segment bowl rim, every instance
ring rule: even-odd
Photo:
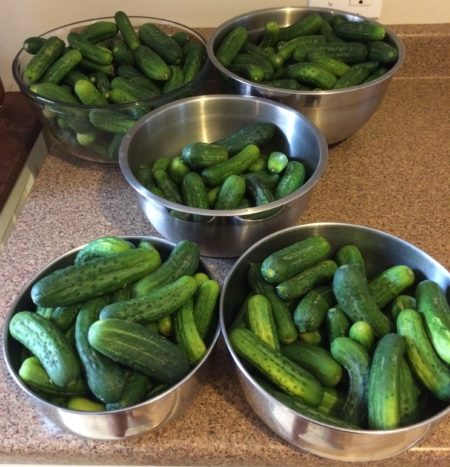
[[[355,92],[373,87],[382,82],[387,81],[399,70],[405,60],[406,52],[403,42],[389,27],[383,24],[386,31],[386,35],[393,41],[398,51],[398,57],[396,63],[381,76],[367,83],[340,89],[322,90],[292,90],[264,85],[247,79],[232,72],[225,67],[217,60],[214,49],[215,43],[219,35],[232,26],[236,22],[252,16],[281,11],[292,12],[302,12],[306,11],[328,13],[334,15],[341,15],[345,16],[352,21],[370,21],[382,24],[377,21],[364,16],[346,11],[333,8],[309,7],[277,7],[254,10],[236,16],[222,23],[216,28],[214,32],[207,40],[207,51],[209,59],[213,66],[218,69],[221,73],[244,85],[252,87],[264,92],[276,94],[279,97],[292,95],[297,96],[329,96],[338,95],[351,92]]]
[[[200,82],[202,76],[206,75],[210,66],[210,62],[207,52],[205,55],[205,60],[201,69],[193,80],[167,93],[152,97],[143,99],[139,99],[125,103],[110,103],[99,105],[88,105],[80,103],[68,103],[57,101],[43,97],[31,91],[29,85],[25,84],[19,72],[19,62],[21,57],[27,53],[22,46],[15,56],[11,66],[13,77],[21,92],[35,102],[41,105],[56,105],[63,109],[80,109],[84,111],[99,109],[119,111],[128,109],[132,106],[136,106],[144,104],[156,104],[160,101],[164,102],[173,98],[191,88]],[[134,15],[128,15],[129,20],[138,19],[146,20],[159,24],[163,24],[176,27],[182,30],[186,31],[194,37],[203,45],[206,52],[207,42],[204,36],[196,30],[188,26],[178,22],[158,17]],[[46,36],[63,28],[72,28],[83,25],[88,25],[98,21],[114,21],[114,16],[106,16],[81,20],[59,26],[40,34],[38,37]],[[66,42],[66,38],[62,39]]]
[[[263,97],[245,96],[234,94],[209,94],[180,99],[161,106],[140,118],[136,123],[123,137],[119,150],[119,165],[123,175],[127,181],[140,195],[157,203],[169,209],[183,212],[211,217],[241,217],[244,221],[246,216],[261,213],[282,207],[312,189],[319,181],[326,169],[328,158],[328,145],[323,134],[311,120],[299,111],[288,106]],[[309,126],[318,142],[319,150],[319,161],[315,170],[301,187],[289,195],[274,201],[265,205],[246,208],[224,210],[204,209],[191,207],[170,201],[151,192],[141,185],[133,173],[128,163],[128,149],[134,136],[148,120],[156,118],[161,114],[181,104],[188,104],[195,101],[205,102],[218,100],[231,101],[253,102],[280,108],[302,120]]]
[[[245,377],[246,380],[261,394],[265,397],[269,397],[271,401],[274,405],[280,405],[294,416],[306,419],[307,421],[324,427],[342,432],[346,432],[354,434],[367,434],[375,436],[381,436],[409,431],[414,428],[424,427],[441,419],[450,414],[450,403],[444,408],[430,417],[413,424],[394,429],[384,430],[356,429],[341,427],[317,420],[294,410],[279,401],[259,384],[246,368],[241,359],[234,350],[229,339],[229,333],[225,322],[224,301],[225,293],[230,282],[233,274],[240,265],[251,253],[259,248],[263,244],[280,235],[284,235],[290,232],[306,230],[311,228],[322,227],[341,227],[361,230],[369,233],[373,235],[381,235],[385,236],[391,240],[398,242],[406,246],[411,246],[423,253],[436,267],[444,272],[450,277],[450,272],[440,263],[422,249],[407,241],[397,236],[376,228],[363,225],[340,222],[313,222],[306,224],[301,224],[283,229],[272,233],[262,238],[256,242],[243,253],[235,262],[225,278],[220,299],[219,312],[219,316],[221,332],[226,345],[227,349],[238,369]]]
[[[80,414],[95,415],[106,417],[116,414],[138,409],[151,403],[152,404],[174,392],[183,385],[203,367],[216,346],[221,330],[219,317],[217,317],[217,325],[206,352],[200,361],[180,380],[155,396],[130,406],[113,410],[85,412],[66,408],[53,404],[47,400],[40,397],[21,380],[9,357],[9,341],[14,338],[9,333],[9,324],[13,316],[20,310],[16,310],[18,303],[22,298],[25,290],[27,290],[41,277],[50,270],[55,268],[58,263],[74,255],[88,244],[86,243],[62,254],[48,262],[33,275],[20,290],[10,307],[6,317],[3,329],[3,344],[2,342],[4,360],[10,376],[26,395],[30,397],[33,402],[37,401],[45,406],[65,412]],[[165,248],[173,249],[176,243],[160,237],[143,235],[115,235],[116,237],[131,241],[146,240],[155,245],[161,245]],[[212,277],[210,269],[200,256],[200,264],[205,270]]]

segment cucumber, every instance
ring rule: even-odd
[[[325,321],[329,343],[331,344],[335,338],[340,337],[347,336],[351,326],[349,321],[347,317],[343,311],[337,306],[336,306],[329,309],[326,314]]]
[[[172,337],[174,333],[174,328],[173,317],[174,316],[170,315],[169,316],[165,316],[157,320],[157,331],[162,335],[166,337]]]
[[[87,80],[78,80],[75,85],[74,88],[75,93],[81,102],[86,105],[93,106],[100,106],[108,104],[108,100],[100,92],[91,81]]]
[[[108,99],[110,91],[111,91],[111,85],[109,77],[104,73],[99,71],[98,72],[94,72],[91,77],[91,80],[102,95],[107,99]]]
[[[155,268],[152,263],[155,259],[153,254],[145,249],[135,248],[112,255],[96,258],[81,264],[68,266],[54,271],[34,283],[31,290],[31,298],[35,304],[47,307],[62,306],[81,302],[116,290],[149,274]]]
[[[334,387],[341,381],[343,374],[343,370],[340,364],[336,362],[328,351],[322,347],[304,342],[299,339],[290,344],[281,346],[281,353],[304,368],[316,377],[324,387]]]
[[[259,45],[261,48],[270,47],[274,46],[278,40],[280,25],[276,20],[268,20],[265,24],[264,29],[263,36]]]
[[[287,89],[294,90],[300,90],[304,89],[304,86],[300,84],[297,80],[288,78],[277,78],[279,79],[274,79],[261,82],[262,85],[271,87]]]
[[[438,399],[444,401],[450,401],[450,370],[437,355],[426,332],[425,326],[422,319],[422,315],[418,311],[410,309],[405,309],[400,312],[397,318],[397,330],[398,334],[404,337],[406,344],[406,356],[411,369],[421,383]]]
[[[79,250],[74,259],[74,264],[80,264],[97,257],[106,256],[128,250],[135,247],[132,243],[122,238],[115,236],[107,236],[103,237],[98,237],[88,243]]]
[[[182,304],[175,314],[175,333],[176,339],[184,353],[186,355],[190,365],[195,366],[203,357],[207,351],[206,345],[199,333],[195,322],[194,311],[194,304],[192,296]]]
[[[246,175],[245,179],[246,181],[247,191],[253,201],[255,206],[260,206],[271,203],[275,200],[275,196],[271,189],[262,181],[260,177],[255,176],[251,173]],[[268,212],[262,214],[264,217],[272,214],[272,209],[269,214]],[[255,216],[252,217],[255,218]]]
[[[247,79],[254,82],[262,82],[266,78],[266,74],[264,69],[261,65],[253,63],[239,63],[231,62],[233,63],[227,68],[234,73]]]
[[[328,56],[324,54],[310,52],[309,57],[311,61],[327,71],[331,73],[338,78],[342,76],[349,70],[350,66],[340,60]]]
[[[250,144],[246,146],[239,152],[228,159],[227,161],[204,168],[201,173],[205,180],[208,186],[213,187],[221,184],[225,179],[231,175],[239,175],[246,171],[260,156],[260,152],[259,147],[253,144]]]
[[[306,294],[314,287],[331,280],[337,268],[337,264],[332,260],[328,259],[319,262],[284,281],[279,283],[276,287],[276,292],[278,296],[284,300],[291,300],[299,298]]]
[[[421,389],[415,379],[407,362],[405,356],[400,363],[400,426],[405,426],[413,424],[419,420]]]
[[[437,282],[430,280],[423,280],[417,285],[416,289],[417,309],[424,319],[428,333],[433,346],[436,352],[443,361],[450,365],[450,307],[444,292]]]
[[[361,426],[365,423],[367,417],[368,397],[368,392],[370,369],[370,359],[366,350],[358,343],[347,337],[336,337],[331,344],[331,354],[334,359],[346,369],[349,383],[344,404],[341,411],[340,415],[343,419]]]
[[[183,84],[190,83],[200,72],[205,62],[205,47],[201,43],[193,42],[189,41],[184,47],[184,51],[185,57],[182,70],[183,72]]]
[[[138,297],[146,294],[153,290],[163,286],[169,284],[184,275],[192,275],[197,271],[200,260],[199,246],[195,243],[187,240],[182,240],[175,245],[168,258],[155,270],[134,284],[133,289],[133,296]]]
[[[225,67],[229,67],[235,57],[240,51],[244,44],[248,38],[248,32],[246,28],[242,26],[234,26],[231,30],[227,32],[225,36],[220,42],[215,52],[216,59]]]
[[[377,337],[381,337],[391,331],[392,326],[387,316],[381,312],[375,301],[369,291],[367,280],[359,266],[351,264],[347,264],[338,267],[333,278],[333,290],[339,306],[342,310],[352,322],[361,321],[367,321],[372,327]]]
[[[237,209],[242,201],[245,195],[246,189],[246,184],[245,180],[242,176],[236,175],[231,175],[227,177],[219,187],[219,190],[214,205],[214,209],[221,210]]]
[[[299,161],[292,160],[288,162],[286,167],[282,173],[279,181],[276,186],[274,191],[276,199],[280,199],[292,193],[298,189],[304,184],[306,177],[306,169],[303,163]]]
[[[100,313],[100,319],[120,319],[132,322],[149,322],[157,320],[172,313],[185,303],[196,292],[197,284],[193,277],[185,275],[166,285],[160,287],[139,297],[130,299],[123,301],[109,304],[102,309]]]
[[[247,301],[247,317],[249,329],[255,333],[259,338],[275,350],[280,350],[280,345],[270,302],[264,295],[255,294]]]
[[[37,307],[36,312],[40,315],[53,322],[61,331],[66,332],[75,322],[80,306],[79,304],[73,304],[73,305],[51,308],[47,308]]]
[[[12,337],[19,342],[35,356],[36,356],[44,368],[51,380],[54,384],[63,388],[75,383],[79,378],[81,373],[80,363],[74,350],[62,332],[57,328],[55,324],[34,312],[24,311],[20,311],[14,315],[9,323],[9,331]]]
[[[180,184],[184,176],[190,171],[189,167],[183,160],[180,155],[171,160],[169,165],[168,170],[169,175],[175,183]]]
[[[297,328],[301,333],[306,332],[317,331],[323,323],[326,314],[330,307],[335,304],[335,299],[331,287],[327,285],[323,285],[312,289],[301,298],[294,310],[293,319]]]
[[[387,68],[383,66],[378,66],[366,79],[364,82],[365,83],[369,82],[378,78],[382,76],[387,72]]]
[[[256,122],[256,123],[246,126],[232,133],[215,142],[223,146],[224,146],[230,155],[234,155],[242,150],[247,146],[251,144],[261,147],[268,143],[273,139],[275,132],[275,125],[268,122]]]
[[[286,303],[277,296],[274,286],[265,281],[261,274],[261,265],[258,263],[250,263],[247,274],[247,278],[252,290],[254,293],[264,295],[270,302],[279,340],[283,344],[289,344],[297,339],[297,330],[293,321],[293,318]]]
[[[380,41],[384,39],[386,34],[385,27],[377,22],[365,20],[366,21],[344,21],[337,24],[334,27],[335,34],[342,39],[349,41],[357,41],[361,42],[376,41]]]
[[[112,63],[107,65],[101,64],[83,57],[79,65],[81,70],[85,72],[90,72],[88,73],[100,71],[112,77],[115,73],[115,68]]]
[[[390,315],[395,323],[399,313],[404,309],[417,309],[416,299],[409,295],[401,294],[396,297],[393,301],[390,308]]]
[[[308,62],[300,62],[287,66],[285,69],[285,76],[288,78],[295,79],[302,83],[314,86],[324,90],[328,90],[334,88],[338,81],[335,75],[314,63]]]
[[[140,44],[139,38],[127,14],[123,11],[117,11],[114,16],[115,22],[120,33],[127,46],[132,50],[136,49]]]
[[[80,378],[69,384],[65,387],[61,387],[52,382],[49,376],[37,357],[32,356],[25,359],[21,364],[18,371],[18,374],[20,378],[31,390],[48,395],[70,397],[68,396],[82,395],[86,394],[87,388],[82,378]]]
[[[286,167],[289,161],[288,157],[283,152],[279,151],[274,151],[269,154],[267,161],[267,169],[270,171],[268,172],[280,174]]]
[[[24,76],[24,80],[31,84],[35,83],[40,80],[40,79],[51,65],[60,57],[64,50],[65,46],[65,42],[56,36],[51,36],[44,42],[36,54],[31,58],[30,62],[26,65],[23,76]]]
[[[158,170],[162,170],[167,171],[170,165],[171,161],[172,160],[168,157],[159,157],[153,162],[152,169],[153,173]]]
[[[184,76],[183,71],[181,67],[177,65],[171,65],[170,67],[171,71],[169,79],[165,81],[162,89],[162,93],[166,94],[181,87],[184,83]]]
[[[66,75],[70,71],[75,68],[82,58],[81,52],[76,49],[71,49],[66,52],[51,65],[47,70],[42,78],[42,81],[54,83],[58,84]]]
[[[415,280],[415,276],[413,270],[409,267],[405,265],[396,265],[383,271],[368,282],[369,291],[376,303],[381,309],[409,287],[413,285]]]
[[[107,304],[107,300],[103,297],[99,297],[85,302],[81,307],[76,319],[75,332],[75,336],[76,348],[81,361],[88,387],[95,397],[104,403],[112,403],[119,400],[125,388],[125,371],[120,365],[101,354],[91,347],[88,341],[88,332],[91,325],[98,320],[100,310]]]
[[[146,375],[133,371],[128,371],[126,374],[124,384],[124,389],[120,399],[112,403],[105,404],[106,410],[110,411],[114,410],[118,410],[135,405],[145,400],[148,392],[152,386],[150,379]]]
[[[261,273],[264,279],[271,283],[279,283],[297,274],[320,261],[328,257],[331,251],[331,245],[324,237],[318,236],[312,236],[307,238],[293,243],[272,253],[265,258],[261,266]]]
[[[375,349],[370,369],[368,393],[368,420],[369,428],[376,430],[386,430],[395,429],[400,426],[400,370],[401,364],[405,350],[405,343],[403,338],[397,334],[391,333],[382,337],[378,342]]]
[[[93,43],[98,43],[112,38],[116,36],[118,32],[117,25],[112,21],[102,20],[98,20],[93,23],[86,26],[79,32],[80,36],[89,41]]]
[[[214,321],[214,317],[216,312],[218,300],[220,295],[220,286],[217,280],[207,278],[207,279],[198,285],[198,288],[194,297],[194,313],[195,323],[199,334],[202,339],[206,339],[212,329],[211,327]],[[197,274],[194,277],[198,284]]]
[[[172,384],[176,383],[189,372],[189,364],[184,354],[174,343],[158,334],[147,329],[139,324],[118,319],[107,319],[94,322],[89,329],[88,338],[90,345],[99,352],[124,366],[141,373],[158,382]]]
[[[241,328],[234,328],[229,335],[230,342],[237,354],[267,377],[271,381],[280,388],[286,392],[301,399],[304,403],[312,407],[316,407],[320,405],[323,397],[323,388],[319,381],[310,373],[268,345],[259,338],[250,330]]]
[[[134,59],[131,51],[126,44],[125,41],[119,38],[115,38],[112,43],[111,52],[112,50],[113,58],[115,64],[122,65],[126,64],[127,65],[134,65]]]
[[[89,112],[89,120],[93,126],[99,129],[109,133],[126,133],[131,127],[135,125],[136,121],[125,114],[115,111],[103,109],[94,109]]]
[[[113,61],[113,57],[112,52],[108,49],[92,43],[79,34],[72,31],[67,35],[67,39],[71,47],[79,50],[84,58],[100,65],[111,65]]]
[[[354,264],[359,266],[366,276],[366,270],[363,256],[360,250],[357,246],[352,244],[348,244],[343,246],[338,249],[335,256],[337,264],[340,266],[346,264]]]
[[[398,52],[397,48],[391,45],[386,42],[378,40],[379,41],[372,41],[367,44],[368,52],[368,59],[371,61],[376,62],[380,64],[389,64],[395,62],[398,58]]]
[[[170,177],[166,170],[154,170],[153,173],[156,185],[162,192],[165,198],[172,202],[177,203],[182,203],[182,196],[178,187],[174,181]]]
[[[308,14],[302,18],[298,21],[288,26],[280,28],[278,36],[278,41],[287,41],[295,37],[313,34],[319,31],[322,24],[323,20],[322,16],[317,12],[313,12]]]
[[[140,45],[133,50],[133,56],[140,70],[149,78],[156,81],[166,81],[170,78],[171,70],[169,66],[158,54],[148,47],[144,45]]]
[[[325,37],[318,34],[313,34],[311,35],[300,36],[290,40],[286,42],[281,42],[277,50],[277,55],[281,57],[283,60],[285,62],[292,58],[295,50],[296,52],[296,60],[298,60],[298,56],[299,52],[297,49],[302,49],[304,54],[306,57],[306,51],[313,48],[315,46],[320,44],[324,44],[326,41]]]
[[[263,70],[263,76],[262,80],[267,80],[271,79],[274,73],[273,67],[269,61],[264,57],[258,55],[241,52],[233,59],[231,66],[229,67],[233,67],[236,65],[247,65],[250,67],[255,67],[259,68]],[[259,73],[256,77],[256,79],[253,75],[253,80],[256,81],[260,80]]]
[[[146,23],[141,25],[138,32],[138,36],[141,42],[149,47],[154,51],[167,63],[171,65],[176,65],[180,64],[183,58],[183,51],[179,44],[159,27],[155,24],[150,23]]]
[[[203,285],[202,284],[210,279],[208,275],[206,273],[202,272],[198,272],[193,275],[193,276],[199,286]]]
[[[368,322],[364,321],[357,321],[351,325],[349,330],[348,335],[351,339],[357,342],[365,348],[369,352],[370,352],[375,341],[375,335],[372,326]]]
[[[341,76],[336,82],[333,89],[340,89],[348,87],[356,86],[362,83],[375,71],[378,66],[377,62],[372,62],[368,61],[352,65],[348,71]]]
[[[228,151],[222,145],[215,143],[207,143],[198,141],[200,142],[189,143],[183,146],[180,156],[187,165],[193,169],[198,169],[224,162],[228,160]]]
[[[344,395],[333,387],[324,387],[324,396],[322,401],[320,405],[317,410],[324,414],[329,415],[335,416],[339,414],[345,402]]]
[[[86,397],[76,396],[69,399],[66,404],[66,408],[70,410],[86,412],[101,412],[105,411],[105,405],[93,400]]]
[[[313,58],[317,54],[321,54],[340,60],[349,65],[362,62],[367,60],[367,47],[365,44],[358,42],[346,42],[342,43],[334,42],[330,42],[325,44],[315,46],[313,49],[307,51],[306,59],[311,61],[310,54]],[[294,54],[294,59],[296,58]]]
[[[186,205],[197,208],[204,209],[209,209],[209,205],[207,197],[207,189],[201,175],[196,172],[190,172],[185,175],[182,181],[182,191],[183,201]]]
[[[134,100],[143,99],[148,99],[157,96],[161,92],[156,92],[152,89],[147,88],[137,85],[129,79],[122,77],[116,77],[111,80],[111,86],[113,90],[116,89],[123,90],[131,94],[134,98]]]
[[[40,49],[46,40],[45,38],[36,36],[32,36],[26,38],[23,43],[23,47],[25,51],[33,55],[35,55]]]
[[[120,64],[117,68],[117,76],[119,76],[127,78],[144,78],[151,82],[146,76],[133,65],[125,64]]]
[[[275,189],[280,180],[280,175],[275,173],[269,174],[266,170],[262,169],[254,171],[251,171],[251,168],[249,168],[250,173],[245,173],[241,176],[245,179],[250,176],[254,179],[257,179],[271,190]]]

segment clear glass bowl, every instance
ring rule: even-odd
[[[106,163],[117,163],[118,149],[123,133],[110,133],[94,128],[89,119],[89,113],[93,110],[104,110],[120,112],[126,117],[137,121],[141,117],[155,108],[178,99],[203,93],[207,80],[209,65],[209,60],[206,53],[206,41],[199,33],[179,23],[153,17],[135,16],[129,16],[130,21],[137,30],[144,23],[154,23],[168,34],[172,34],[180,31],[185,33],[192,41],[202,44],[205,48],[205,60],[200,71],[193,80],[170,92],[152,98],[142,99],[123,104],[110,104],[99,106],[90,106],[81,104],[69,104],[53,101],[42,97],[31,91],[28,84],[23,79],[24,70],[33,56],[22,48],[13,60],[12,69],[14,78],[21,91],[28,99],[32,106],[36,110],[43,125],[43,132],[49,153],[56,155],[71,156],[91,161]],[[97,21],[114,21],[114,17],[102,17],[68,24],[44,33],[40,37],[47,38],[51,36],[58,36],[67,43],[67,35],[72,31],[78,31]],[[92,141],[93,132],[96,140]]]

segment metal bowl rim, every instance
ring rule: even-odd
[[[220,329],[228,351],[232,357],[239,370],[258,392],[269,398],[274,405],[280,405],[294,416],[303,418],[312,423],[334,430],[356,434],[368,434],[371,436],[383,436],[392,433],[398,433],[410,431],[414,428],[421,427],[431,424],[441,419],[450,413],[450,402],[447,407],[430,417],[417,423],[396,429],[384,430],[373,430],[355,429],[340,427],[320,421],[299,413],[283,404],[261,387],[255,379],[251,376],[234,350],[229,340],[228,331],[225,325],[225,316],[224,307],[225,293],[233,274],[240,265],[251,253],[259,248],[263,244],[270,241],[277,236],[283,236],[289,232],[306,230],[315,227],[339,227],[359,230],[374,235],[379,235],[384,236],[391,240],[413,248],[423,254],[437,267],[450,276],[450,272],[436,260],[423,250],[401,238],[387,232],[371,227],[356,224],[336,222],[317,222],[315,223],[303,224],[286,228],[270,234],[256,242],[243,253],[235,262],[225,278],[220,299],[219,313]]]
[[[234,80],[246,85],[262,91],[276,93],[278,97],[289,96],[330,96],[357,92],[364,89],[371,88],[384,81],[388,81],[398,70],[402,65],[405,59],[406,52],[404,44],[397,35],[388,26],[383,25],[389,38],[393,40],[398,51],[398,57],[396,63],[383,75],[367,83],[335,90],[292,90],[264,85],[248,80],[241,76],[232,72],[225,67],[217,60],[214,49],[214,44],[218,36],[225,30],[238,21],[254,15],[284,11],[300,12],[305,11],[312,11],[343,15],[353,20],[360,21],[366,20],[375,21],[361,15],[342,10],[331,8],[309,7],[302,7],[277,7],[254,10],[248,12],[234,17],[226,21],[219,25],[211,36],[207,40],[207,50],[208,56],[212,64],[223,74],[230,77]]]
[[[245,216],[251,214],[262,213],[288,204],[312,189],[319,181],[326,168],[328,157],[328,146],[322,133],[315,124],[299,111],[288,106],[263,97],[222,94],[211,94],[184,98],[165,104],[140,118],[136,123],[123,137],[119,150],[119,165],[123,175],[129,184],[143,197],[151,200],[170,209],[187,213],[213,217]],[[315,170],[303,185],[297,190],[285,197],[262,206],[249,208],[228,210],[200,209],[169,201],[151,192],[141,185],[134,175],[128,163],[128,152],[131,142],[135,135],[149,121],[179,105],[193,103],[197,101],[213,101],[215,100],[253,102],[260,103],[267,106],[280,108],[302,120],[311,130],[318,143],[319,149],[319,161]]]
[[[119,409],[99,412],[86,412],[68,409],[68,408],[57,406],[46,400],[40,397],[24,384],[18,376],[17,372],[13,367],[9,357],[8,341],[12,338],[8,330],[10,321],[14,315],[18,310],[16,310],[18,303],[23,298],[23,291],[31,287],[44,272],[52,268],[61,261],[73,255],[83,248],[86,244],[76,247],[72,249],[52,260],[43,267],[23,286],[11,305],[5,321],[3,332],[3,352],[5,363],[10,375],[15,382],[32,400],[36,400],[48,407],[70,413],[97,415],[103,417],[138,409],[151,403],[152,404],[165,397],[170,393],[174,392],[196,374],[205,363],[214,349],[220,334],[220,319],[217,320],[217,326],[206,353],[198,363],[179,381],[154,397],[151,398],[134,405]],[[117,237],[126,240],[146,240],[166,247],[173,248],[175,243],[166,239],[153,236],[125,235],[117,235]],[[210,274],[210,269],[200,257],[200,263],[207,273]]]

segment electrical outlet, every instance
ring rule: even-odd
[[[381,14],[382,0],[308,0],[308,6],[313,7],[327,8],[345,11],[374,19],[379,18]]]

